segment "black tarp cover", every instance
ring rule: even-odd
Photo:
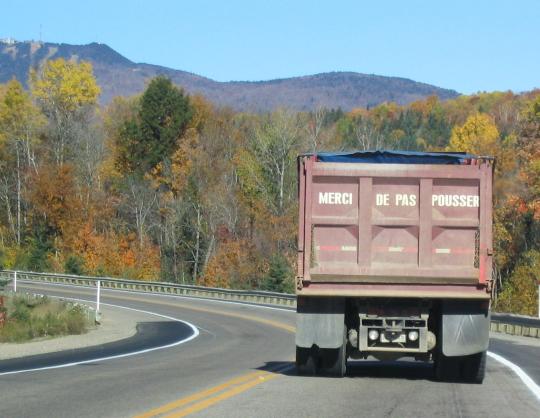
[[[420,152],[406,151],[384,150],[377,150],[375,151],[362,151],[340,152],[324,152],[316,153],[317,161],[322,162],[368,163],[389,164],[463,164],[470,160],[478,157],[470,154],[458,152]]]

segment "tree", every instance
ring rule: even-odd
[[[275,209],[275,213],[280,215],[284,213],[286,198],[291,198],[292,179],[295,163],[295,158],[301,141],[297,117],[289,111],[280,109],[264,118],[256,130],[252,147],[257,160],[262,166],[265,173],[267,185],[270,189],[273,201],[269,202]],[[277,201],[277,205],[272,204]]]
[[[493,155],[497,148],[497,142],[499,139],[499,132],[491,116],[481,113],[477,113],[468,117],[465,123],[461,126],[457,126],[453,128],[450,141],[448,148],[449,151],[458,151],[467,152],[478,155]]]
[[[524,254],[518,263],[507,283],[504,289],[499,296],[496,303],[496,309],[503,312],[511,312],[525,315],[538,316],[538,287],[537,283],[538,277],[538,271],[540,271],[540,252],[532,250]]]
[[[73,167],[65,163],[63,166],[47,165],[40,167],[39,175],[34,175],[32,179],[32,186],[28,197],[33,209],[34,228],[41,228],[47,236],[52,237],[56,252],[62,247],[69,247],[69,243],[75,236],[80,224],[79,218],[81,214],[81,203],[76,193],[73,171]]]
[[[67,259],[64,265],[64,269],[66,273],[70,274],[79,275],[83,275],[84,273],[84,266],[83,268],[84,261],[82,258],[74,255],[70,255]]]
[[[139,248],[143,247],[149,225],[155,215],[157,200],[157,194],[150,185],[148,180],[143,179],[133,176],[128,176],[125,183],[126,191],[125,210],[129,213],[134,221],[139,241]]]
[[[287,259],[283,255],[278,253],[273,255],[270,259],[269,270],[262,282],[262,289],[277,292],[292,293],[294,290],[294,275]]]
[[[63,165],[70,146],[76,139],[76,125],[84,127],[88,125],[91,110],[97,101],[100,91],[92,72],[92,65],[87,62],[78,63],[61,59],[46,62],[40,72],[31,71],[30,77],[32,93],[41,106],[50,123],[50,133],[49,138],[51,142],[54,159],[58,165]]]
[[[125,123],[118,139],[118,157],[117,164],[121,169],[141,176],[153,169],[166,158],[170,158],[179,145],[179,140],[182,136],[192,116],[192,110],[189,99],[182,90],[172,84],[171,80],[165,77],[159,76],[151,81],[142,96],[136,118],[131,119]]]
[[[9,149],[8,153],[15,159],[14,164],[16,195],[16,223],[15,228],[17,245],[21,245],[22,217],[22,197],[24,184],[26,180],[25,172],[28,167],[37,170],[34,146],[38,142],[37,135],[44,122],[43,117],[21,85],[17,80],[14,79],[7,83],[5,92],[0,103],[0,141]],[[4,173],[6,183],[10,181]],[[9,195],[4,198],[9,199]]]

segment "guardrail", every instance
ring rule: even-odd
[[[63,274],[2,270],[0,274],[0,278],[13,279],[16,273],[17,280],[24,280],[41,282],[66,284],[93,287],[97,287],[97,282],[100,282],[101,288],[127,290],[133,291],[215,299],[283,306],[294,308],[296,304],[296,295],[262,291],[250,291],[216,288],[161,282],[153,282],[102,277],[82,276]]]
[[[492,312],[490,330],[494,332],[498,332],[513,335],[540,338],[540,318],[536,318],[527,316],[512,314]]]
[[[288,307],[292,308],[296,307],[296,295],[263,291],[247,291],[178,284],[165,282],[153,282],[102,277],[82,276],[63,274],[2,270],[0,274],[0,278],[11,280],[16,275],[18,280],[65,284],[93,287],[97,287],[98,280],[102,288],[127,290],[140,292],[164,294],[244,302]],[[492,312],[492,318],[490,327],[491,331],[514,335],[540,338],[540,319],[536,318],[517,315]]]

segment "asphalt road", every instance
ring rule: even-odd
[[[355,362],[350,365],[348,376],[342,379],[295,377],[293,368],[295,316],[293,312],[202,300],[110,291],[103,291],[102,302],[158,313],[187,321],[199,328],[199,335],[185,344],[132,356],[63,368],[0,376],[0,417],[163,417],[199,416],[204,417],[334,417],[536,417],[540,416],[540,402],[512,370],[489,358],[487,375],[483,385],[434,382],[430,365],[405,361],[382,364],[377,362]],[[499,337],[491,339],[490,351],[501,354],[524,369],[536,382],[540,383],[540,344],[536,341]],[[50,294],[93,299],[93,290],[41,285],[40,291]],[[162,344],[170,343],[170,332],[164,332]]]

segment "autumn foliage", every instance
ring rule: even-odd
[[[9,268],[73,272],[234,288],[292,291],[297,224],[296,156],[307,151],[382,148],[428,151],[463,151],[496,157],[494,228],[495,244],[495,308],[527,314],[536,314],[537,286],[540,246],[540,91],[517,94],[510,92],[483,93],[441,102],[435,96],[403,106],[387,102],[368,109],[358,108],[346,113],[339,109],[320,109],[310,112],[294,112],[282,108],[266,114],[249,114],[216,107],[201,96],[190,96],[163,76],[150,81],[141,96],[114,99],[106,108],[98,105],[99,89],[89,63],[57,60],[30,74],[30,92],[14,80],[0,86],[0,263]]]

